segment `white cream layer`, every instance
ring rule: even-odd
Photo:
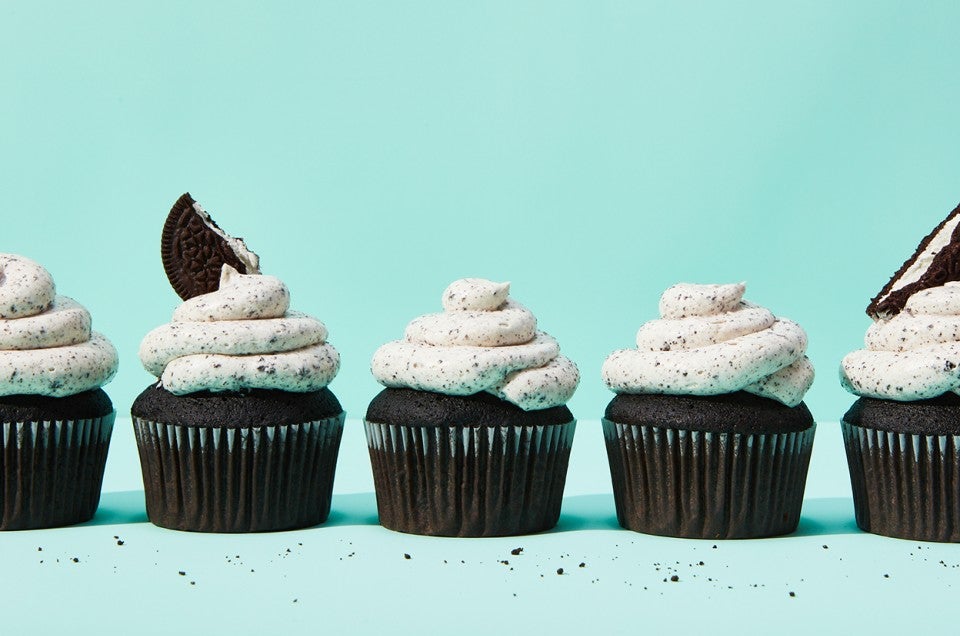
[[[56,295],[53,279],[41,265],[24,257],[11,254],[0,254],[0,396],[25,394],[64,397],[100,387],[110,381],[117,371],[118,355],[112,344],[101,335],[91,331],[91,318],[86,309],[70,298]]]
[[[813,382],[814,372],[810,361],[804,354],[807,342],[806,333],[795,322],[777,318],[766,309],[744,302],[745,284],[722,285],[678,284],[666,290],[660,300],[661,319],[648,322],[638,330],[637,349],[616,350],[605,361],[602,370],[603,382],[618,393],[699,395],[712,395],[744,391],[777,400],[789,406],[798,405]]]
[[[404,339],[387,343],[374,352],[371,368],[374,376],[383,385],[394,388],[405,387],[454,395],[466,395],[487,391],[526,410],[537,410],[565,404],[573,394],[579,381],[579,373],[575,364],[560,354],[557,342],[545,333],[537,331],[537,320],[529,310],[509,298],[509,283],[496,283],[482,279],[461,279],[451,284],[443,293],[443,313],[425,315],[412,321],[405,330]]]
[[[902,311],[891,318],[874,322],[868,329],[865,339],[866,348],[849,353],[841,363],[841,382],[847,390],[861,396],[902,401],[911,401],[932,398],[948,392],[960,392],[960,282],[948,282],[943,286],[922,290],[910,297]]]
[[[219,391],[253,389],[275,389],[296,392],[316,391],[327,386],[339,370],[339,353],[325,341],[329,332],[320,321],[301,313],[289,311],[289,293],[283,282],[274,276],[241,274],[224,264],[219,290],[186,300],[174,313],[172,322],[154,329],[142,340],[139,355],[146,370],[159,378],[164,388],[177,395],[203,391]]]

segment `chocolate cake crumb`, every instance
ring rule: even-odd
[[[522,553],[523,549],[522,547],[519,547],[515,548],[510,551],[512,556],[518,556]]]
[[[410,554],[406,553],[403,554],[405,560],[409,560],[412,558]]]
[[[586,566],[585,562],[581,562],[578,567],[581,568],[585,568]]]
[[[38,547],[38,552],[42,551],[43,549],[42,547]]]
[[[117,546],[122,546],[126,543],[122,540],[118,539],[116,542]]]
[[[186,572],[184,571],[178,571],[178,574],[181,576],[185,576]]]
[[[823,549],[828,549],[828,545],[824,544],[822,546]]]
[[[557,575],[563,575],[564,573],[564,569],[561,567],[556,570]]]
[[[679,582],[679,580],[680,580],[678,575],[675,574],[670,577],[670,581],[673,582]]]
[[[72,560],[75,563],[79,563],[79,559],[77,557],[73,557]]]
[[[791,598],[795,598],[796,596],[795,592],[791,591],[790,590],[789,595]]]

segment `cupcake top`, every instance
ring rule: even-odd
[[[840,371],[841,384],[849,391],[863,397],[900,401],[925,400],[960,390],[960,264],[960,205],[923,239],[914,252],[868,305],[867,312],[874,322],[867,330],[864,349],[852,352],[842,359]]]
[[[92,321],[89,312],[74,300],[56,294],[54,282],[49,272],[36,262],[18,255],[0,253],[0,396],[23,395],[38,395],[50,397],[70,396],[101,387],[112,379],[118,369],[118,357],[115,348],[104,336],[91,330]]]
[[[813,381],[814,370],[805,353],[807,338],[802,328],[792,321],[775,317],[769,310],[742,300],[745,284],[702,285],[681,283],[668,288],[660,298],[660,319],[650,321],[641,326],[636,336],[637,348],[614,351],[603,364],[602,377],[605,384],[619,394],[718,395],[743,391],[778,401],[790,407],[800,404]]]
[[[145,369],[160,380],[160,386],[175,395],[185,395],[202,391],[215,392],[261,389],[303,393],[322,390],[331,382],[339,369],[339,354],[326,340],[328,333],[323,323],[307,315],[289,310],[290,294],[285,284],[277,277],[260,274],[259,257],[248,249],[243,241],[227,235],[189,194],[185,193],[174,204],[165,223],[161,239],[161,255],[165,271],[172,287],[185,302],[174,311],[172,322],[152,330],[142,341],[138,354]]]
[[[878,319],[867,330],[865,340],[866,348],[852,352],[843,358],[840,372],[842,384],[847,390],[860,396],[901,401],[924,400],[960,390],[960,282],[949,282],[944,285],[921,290],[909,297],[902,311],[889,318]]]
[[[289,311],[290,298],[288,289],[278,277],[256,274],[242,274],[224,263],[218,290],[190,298],[174,311],[172,321],[153,330],[142,340],[139,356],[146,370],[160,379],[162,387],[177,396],[202,391],[238,391],[248,389],[273,389],[294,392],[318,391],[330,383],[339,369],[339,354],[326,340],[329,331],[319,320],[298,312]]]
[[[374,354],[371,367],[373,375],[383,385],[390,388],[409,388],[451,395],[469,395],[486,391],[527,411],[544,409],[565,404],[573,394],[579,381],[579,371],[572,361],[559,353],[559,346],[554,338],[537,329],[537,319],[529,310],[509,297],[510,284],[475,278],[456,280],[442,293],[443,312],[424,315],[409,322],[402,339],[382,345]]]

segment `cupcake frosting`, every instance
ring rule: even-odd
[[[604,384],[618,393],[696,395],[714,395],[744,391],[794,406],[800,403],[813,382],[814,370],[805,353],[807,338],[802,328],[792,321],[774,316],[769,310],[744,301],[745,284],[717,285],[679,284],[666,289],[660,300],[660,319],[644,323],[637,333],[637,348],[614,351],[601,367]]]
[[[924,289],[910,296],[901,312],[891,317],[877,320],[868,328],[865,339],[866,348],[849,353],[841,362],[841,381],[846,389],[860,396],[902,401],[909,401],[933,398],[948,392],[960,392],[960,282],[949,282],[942,286]]]
[[[328,333],[323,323],[307,315],[289,310],[289,291],[282,281],[274,276],[254,274],[244,275],[228,265],[223,265],[219,290],[190,298],[174,311],[172,322],[154,329],[142,341],[139,354],[145,369],[160,379],[161,385],[173,394],[182,395],[199,391],[235,391],[247,389],[273,389],[294,392],[309,392],[322,389],[330,383],[339,369],[339,354],[326,340]]]
[[[65,397],[101,387],[112,379],[118,368],[118,355],[112,344],[102,335],[91,330],[91,317],[88,311],[74,300],[56,294],[54,282],[49,272],[39,264],[22,256],[0,253],[0,396],[17,395],[41,395],[49,397]]]
[[[537,410],[565,404],[573,394],[579,381],[579,371],[572,361],[559,353],[559,346],[554,338],[538,330],[536,317],[526,308],[509,297],[509,283],[497,283],[483,279],[461,279],[451,284],[442,295],[443,312],[425,315],[411,321],[405,331],[403,339],[385,344],[375,352],[372,362],[372,373],[382,385],[393,388],[404,387],[453,395],[467,395],[487,391],[526,410]]]

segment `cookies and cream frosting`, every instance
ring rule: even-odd
[[[865,339],[866,348],[849,353],[841,363],[841,382],[847,390],[861,396],[901,401],[909,401],[933,398],[948,392],[960,393],[960,282],[949,282],[941,286],[924,289],[910,296],[902,311],[891,317],[878,319],[868,328]]]
[[[112,379],[118,369],[118,357],[115,348],[105,337],[91,330],[92,321],[89,312],[73,299],[56,294],[54,282],[48,271],[36,262],[18,255],[0,253],[0,396],[19,395],[40,395],[50,397],[65,397],[101,387]]]
[[[538,410],[565,404],[573,394],[579,381],[579,371],[572,361],[559,353],[559,346],[555,339],[538,329],[536,317],[526,308],[509,297],[509,283],[498,283],[483,279],[469,278],[455,281],[442,293],[443,312],[425,315],[411,321],[405,330],[404,338],[381,346],[374,354],[371,367],[373,375],[382,384],[391,388],[404,387],[453,395],[467,395],[487,391],[526,410]]]
[[[717,285],[677,284],[666,290],[660,298],[660,319],[650,321],[641,326],[636,337],[637,348],[614,351],[601,367],[604,384],[618,393],[696,395],[714,395],[744,391],[794,406],[800,403],[813,382],[814,370],[805,353],[807,338],[802,328],[790,320],[775,317],[768,309],[743,301],[745,284]]]
[[[274,389],[295,392],[308,392],[322,389],[330,383],[339,369],[339,353],[326,341],[328,333],[323,323],[307,315],[289,310],[290,296],[286,285],[274,275],[241,274],[228,265],[223,265],[219,290],[190,298],[174,311],[172,322],[152,330],[141,342],[139,356],[146,370],[160,379],[161,385],[173,394],[180,395],[201,391],[235,391],[247,389]]]

